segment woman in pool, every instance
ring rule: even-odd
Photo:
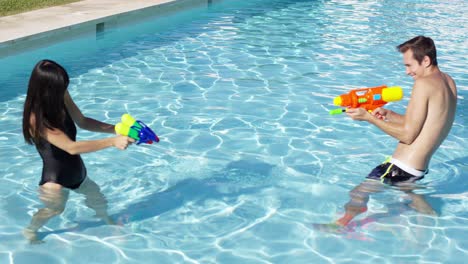
[[[39,242],[37,231],[51,218],[63,212],[69,193],[71,189],[86,196],[86,205],[96,211],[96,215],[107,223],[113,224],[107,213],[107,202],[96,183],[91,180],[87,175],[85,166],[80,156],[81,153],[93,152],[113,146],[124,151],[134,140],[128,137],[120,135],[103,139],[84,141],[76,141],[77,130],[75,124],[84,129],[97,132],[114,133],[114,125],[107,124],[84,116],[74,102],[67,90],[69,83],[69,78],[65,69],[54,61],[48,60],[42,60],[37,63],[33,70],[29,81],[28,90],[24,106],[23,119],[23,134],[27,143],[35,145],[43,161],[43,168],[40,183],[40,198],[45,206],[33,215],[30,225],[24,231],[24,236],[32,242]]]

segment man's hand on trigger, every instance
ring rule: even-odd
[[[375,117],[379,119],[384,120],[386,119],[386,115],[388,114],[388,110],[380,107],[379,107],[375,109],[374,109],[371,114]]]
[[[363,121],[367,121],[372,117],[371,115],[366,109],[362,108],[349,108],[346,110],[346,114],[354,120]]]

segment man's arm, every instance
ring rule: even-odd
[[[84,116],[81,111],[71,98],[67,90],[64,97],[64,101],[68,111],[71,116],[73,120],[79,127],[90,131],[97,132],[111,133],[115,133],[114,129],[114,125],[109,124]]]
[[[403,123],[404,121],[404,115],[399,114],[391,110],[379,107],[372,112],[372,115],[387,122],[398,123]]]
[[[389,135],[397,139],[404,144],[411,144],[416,139],[420,132],[426,119],[428,112],[429,86],[423,82],[416,81],[414,85],[411,97],[405,115],[400,115],[396,114],[389,117],[390,121],[385,121],[378,118],[363,109],[348,109],[347,114],[355,120],[364,120],[376,126]]]

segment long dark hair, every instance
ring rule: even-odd
[[[431,65],[438,66],[436,48],[434,42],[431,38],[423,36],[417,36],[401,44],[396,47],[399,52],[403,53],[410,49],[413,51],[413,56],[416,61],[421,64],[424,58],[424,56],[428,56],[430,59]]]
[[[33,70],[29,81],[27,94],[24,105],[23,118],[23,136],[28,144],[42,145],[40,140],[43,135],[45,128],[52,129],[56,128],[63,130],[64,126],[65,112],[64,95],[69,83],[69,77],[65,69],[56,62],[49,60],[40,60],[35,66]],[[34,125],[30,123],[32,113],[35,117]]]

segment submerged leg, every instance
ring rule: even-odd
[[[409,205],[410,207],[414,209],[418,212],[424,214],[430,215],[433,216],[437,216],[437,214],[433,208],[431,206],[424,198],[423,196],[418,194],[412,193],[408,193],[412,200],[412,201]]]
[[[437,214],[433,208],[431,206],[425,199],[423,195],[419,194],[417,194],[413,192],[416,187],[414,184],[400,184],[402,185],[398,185],[398,188],[409,196],[411,200],[411,202],[409,206],[418,212],[424,214],[433,216],[437,216]]]
[[[108,203],[107,200],[102,193],[99,186],[92,180],[88,176],[82,184],[81,184],[79,188],[75,190],[78,193],[85,195],[85,204],[96,212],[96,216],[104,221],[108,224],[116,224],[109,216],[107,211],[108,207]]]
[[[369,199],[370,194],[375,193],[382,191],[383,185],[382,183],[376,180],[366,180],[360,184],[351,191],[350,192],[350,200],[345,206],[345,214],[334,223],[340,226],[345,226],[356,216],[366,211],[367,211],[367,203]]]
[[[352,230],[348,224],[358,215],[366,211],[367,211],[367,203],[369,200],[369,196],[373,193],[381,192],[384,185],[381,182],[376,180],[367,179],[349,192],[351,200],[345,204],[345,214],[340,218],[333,223],[325,224],[313,224],[314,228],[320,231],[331,233],[345,233]]]
[[[44,203],[44,208],[39,209],[33,216],[31,221],[28,227],[23,230],[23,235],[32,243],[40,243],[44,242],[38,238],[37,231],[44,225],[53,217],[60,214],[64,211],[66,203],[68,199],[69,194],[69,190],[56,183],[46,183],[39,187],[39,196],[40,200]]]

